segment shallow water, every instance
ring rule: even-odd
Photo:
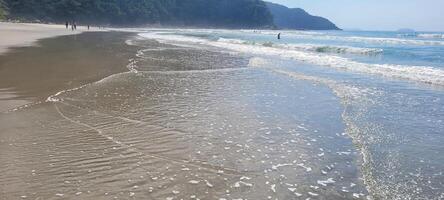
[[[118,53],[123,56],[105,61],[114,69],[126,68],[102,79],[96,76],[86,85],[78,84],[51,92],[46,101],[0,115],[0,196],[10,199],[26,198],[36,199],[247,199],[443,199],[443,141],[443,91],[439,84],[425,84],[423,77],[383,76],[322,65],[325,52],[313,52],[311,47],[307,49],[298,48],[292,57],[286,57],[266,47],[217,39],[219,32],[200,30],[187,31],[165,30],[158,31],[148,30],[139,36],[98,33],[110,55]],[[315,54],[322,62],[305,62],[299,57],[308,53],[310,59]],[[102,63],[103,59],[94,59],[101,50],[89,51],[92,63]],[[294,32],[296,38],[301,38],[308,34],[320,37],[325,33]],[[440,83],[440,74],[435,74],[434,83]],[[106,41],[121,41],[111,47]],[[262,32],[258,37],[266,42],[267,38]],[[92,35],[82,34],[87,42]]]
[[[164,30],[160,31],[148,31],[139,35],[148,38],[153,38],[166,43],[178,43],[217,47],[237,52],[241,55],[250,56],[250,66],[275,74],[285,75],[290,79],[303,80],[328,87],[339,100],[343,107],[342,119],[345,126],[345,133],[352,138],[356,150],[360,152],[362,160],[360,167],[366,187],[374,199],[440,199],[444,197],[443,182],[444,159],[441,155],[444,150],[439,144],[444,143],[443,132],[444,105],[442,100],[444,96],[443,84],[444,78],[442,54],[444,45],[439,33],[424,37],[425,32],[409,36],[394,32],[315,32],[283,31],[284,39],[278,41],[275,37],[279,31],[266,31],[184,30]]]

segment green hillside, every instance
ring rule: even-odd
[[[46,22],[61,22],[74,20],[80,23],[121,25],[137,25],[158,23],[165,25],[208,26],[241,27],[271,27],[273,23],[272,17],[265,3],[260,0],[4,0],[10,12],[10,18],[29,20],[38,20]]]

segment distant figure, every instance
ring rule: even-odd
[[[281,33],[279,33],[277,37],[279,41],[281,38]]]
[[[68,21],[66,21],[65,26],[66,24],[66,29],[68,29],[69,25]]]
[[[71,30],[74,31],[74,25],[75,24],[71,23]]]
[[[74,29],[75,31],[77,27],[76,26],[76,22],[73,23]]]
[[[90,25],[87,25],[87,29],[90,30]]]

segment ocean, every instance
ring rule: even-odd
[[[103,79],[55,92],[37,105],[13,110],[0,117],[9,122],[21,115],[28,115],[27,121],[38,121],[40,128],[32,128],[34,136],[3,134],[1,146],[6,150],[0,158],[11,171],[17,164],[11,149],[26,146],[19,138],[34,138],[46,145],[38,151],[22,156],[39,163],[38,158],[47,158],[42,165],[33,167],[27,161],[14,175],[0,175],[0,183],[11,184],[23,170],[31,171],[30,178],[42,168],[43,174],[34,185],[26,195],[5,186],[3,194],[11,197],[23,195],[27,197],[58,197],[92,199],[126,198],[147,199],[444,199],[444,33],[401,33],[395,32],[254,30],[184,29],[124,29],[134,34],[125,37],[124,45],[138,50],[128,59],[126,72],[116,73]],[[9,125],[4,133],[31,129],[32,125]]]
[[[138,34],[139,36],[173,44],[181,43],[200,48],[215,47],[225,49],[233,53],[249,56],[249,68],[292,81],[302,81],[328,88],[342,105],[340,117],[345,128],[343,135],[351,139],[353,143],[352,150],[357,152],[356,157],[363,182],[367,190],[376,197],[384,199],[438,199],[443,198],[444,179],[443,174],[444,164],[443,149],[440,144],[444,143],[444,104],[443,100],[444,78],[444,33],[419,33],[328,31],[279,31],[257,30],[162,30]],[[297,87],[282,91],[282,95],[290,95],[301,88]],[[284,102],[277,107],[287,107],[300,101]],[[274,82],[276,78],[264,78],[263,82]],[[323,94],[313,96],[309,101],[322,98]],[[332,108],[316,108],[317,111],[325,111]],[[281,88],[288,87],[289,83],[281,83]],[[321,117],[313,120],[329,121]],[[318,102],[320,107],[325,107],[324,102]],[[308,105],[304,112],[312,111]],[[330,150],[334,153],[340,154],[339,150]],[[280,32],[282,40],[276,39]],[[334,135],[336,131],[330,130],[330,134]],[[284,118],[292,118],[290,114]],[[319,124],[314,129],[320,129]]]

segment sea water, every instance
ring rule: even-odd
[[[258,30],[163,30],[161,31],[148,31],[138,35],[147,39],[154,39],[165,43],[190,45],[201,48],[215,47],[250,57],[249,67],[264,73],[274,74],[291,80],[306,81],[329,88],[342,104],[341,118],[345,127],[345,134],[353,140],[354,148],[362,161],[358,164],[366,187],[374,198],[391,199],[437,199],[444,198],[444,159],[443,155],[444,149],[444,72],[444,33],[365,32],[361,31],[280,31]],[[286,93],[290,94],[295,90],[289,88]],[[277,39],[277,33],[281,33],[281,40]],[[265,83],[276,80],[264,79]],[[286,84],[279,87],[286,88]]]
[[[127,63],[127,72],[115,74],[98,81],[60,91],[48,97],[46,102],[0,116],[2,124],[0,182],[3,196],[12,198],[153,199],[438,199],[444,198],[444,118],[444,40],[441,33],[353,32],[341,31],[287,31],[253,30],[173,29],[130,29],[137,35],[127,38],[125,45],[139,50]]]

